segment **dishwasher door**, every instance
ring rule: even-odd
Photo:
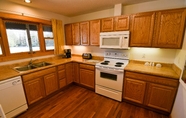
[[[26,101],[24,92],[21,78],[20,76],[12,78],[11,78],[7,80],[1,81],[0,82],[0,104],[1,104],[7,118],[11,118],[26,110],[28,107]]]

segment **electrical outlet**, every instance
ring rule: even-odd
[[[146,55],[144,54],[143,53],[142,58],[145,58]]]

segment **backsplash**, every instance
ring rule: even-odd
[[[176,55],[176,49],[168,49],[152,48],[130,48],[129,50],[130,54],[129,58],[131,59],[129,60],[139,60],[143,61],[160,62],[173,63]],[[99,47],[93,46],[65,46],[65,48],[68,48],[72,50],[72,54],[76,54],[80,55],[85,52],[89,52],[93,55],[91,56],[104,56],[104,52],[107,51],[114,51],[119,52],[123,52],[126,50],[122,50],[106,49],[100,49]]]

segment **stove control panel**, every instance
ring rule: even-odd
[[[119,59],[129,59],[129,54],[125,52],[105,52],[104,55],[104,57],[107,57]]]

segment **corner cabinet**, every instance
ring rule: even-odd
[[[71,62],[65,64],[66,77],[66,81],[67,85],[72,83],[73,81],[73,63]]]
[[[34,103],[50,94],[58,90],[58,82],[57,78],[56,69],[57,68],[54,67],[50,68],[36,72],[35,72],[28,74],[22,76],[23,79],[23,83],[26,95],[27,101],[29,105]]]
[[[79,83],[79,63],[75,62],[73,62],[73,78],[75,83]]]
[[[81,80],[79,82],[80,84],[85,86],[94,90],[95,86],[95,67],[93,65],[81,64],[80,65],[80,76],[79,80]]]
[[[173,104],[175,99],[178,86],[179,82],[179,80],[174,80],[176,79],[162,77],[144,74],[129,71],[125,71],[124,85],[123,98],[124,100],[139,104],[145,106],[145,107],[153,109],[157,111],[157,110],[164,113],[168,114],[171,112]]]
[[[153,42],[153,47],[166,48],[181,48],[182,46],[183,39],[185,28],[185,24],[186,10],[184,9],[176,9],[174,10],[168,10],[156,12],[155,33],[154,39]]]
[[[65,37],[66,45],[73,45],[72,31],[72,25],[71,24],[67,24],[64,26],[65,32]]]
[[[132,15],[131,16],[131,34],[130,43],[130,47],[150,47],[152,46],[152,42],[154,29],[155,13],[156,12],[147,12],[145,13],[140,13]]]

